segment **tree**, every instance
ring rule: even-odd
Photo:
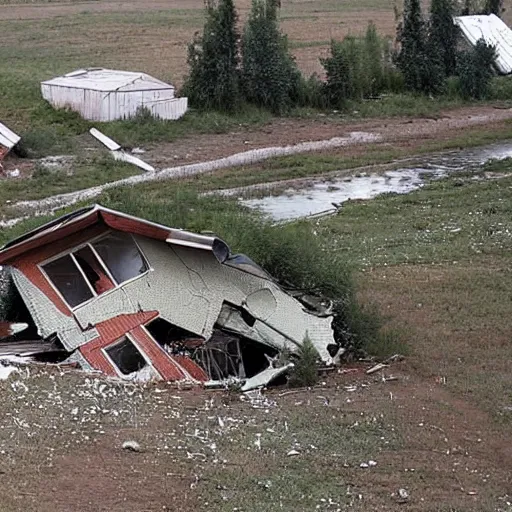
[[[278,5],[275,0],[253,0],[251,12],[245,27],[242,40],[242,82],[244,95],[247,101],[266,108],[277,114],[281,114],[290,109],[298,92],[301,76],[293,58],[289,52],[287,38],[280,32],[277,14]]]
[[[456,53],[458,30],[453,21],[455,13],[453,0],[432,0],[430,9],[429,34],[429,52],[439,52],[438,56],[443,68],[445,77],[455,74],[456,70]]]
[[[400,49],[397,59],[397,64],[404,77],[404,82],[407,89],[421,92],[434,93],[440,91],[444,78],[438,49],[434,41],[428,40],[427,27],[422,15],[420,0],[405,0],[404,7],[403,21],[397,32],[397,38],[400,45]]]
[[[468,98],[479,99],[485,98],[488,93],[491,79],[493,75],[492,67],[495,61],[496,55],[495,47],[487,44],[484,39],[480,39],[474,47],[460,55],[458,65],[460,90],[463,96]]]
[[[237,16],[233,0],[220,0],[217,7],[211,5],[207,6],[207,17],[202,36],[196,35],[188,50],[188,62],[190,69],[190,73],[185,82],[184,91],[188,96],[192,104],[201,108],[231,111],[237,108],[240,103],[239,70],[239,35],[236,28]]]
[[[484,14],[494,14],[499,17],[500,17],[503,10],[503,0],[486,0],[484,10]]]

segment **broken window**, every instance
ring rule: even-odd
[[[203,347],[198,348],[195,352],[194,357],[198,363],[202,366],[211,380],[216,381],[222,381],[230,377],[245,378],[245,371],[242,358],[239,339],[236,337],[215,329],[213,335]]]
[[[119,284],[145,273],[148,269],[147,264],[140,251],[137,245],[131,236],[123,234],[112,234],[92,244],[92,245],[106,265],[109,271],[116,281]]]
[[[68,254],[42,266],[47,276],[69,305],[73,308],[120,285],[126,281],[142,274],[148,270],[148,266],[136,243],[131,236],[123,234],[106,236],[97,241],[88,244]]]
[[[136,372],[147,366],[147,363],[143,356],[133,342],[124,336],[121,340],[106,348],[105,351],[115,366],[117,367],[121,374],[126,375]]]

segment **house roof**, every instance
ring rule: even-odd
[[[144,73],[106,69],[102,68],[90,68],[88,69],[82,69],[42,82],[45,85],[93,90],[109,92],[118,91],[128,92],[150,90],[165,90],[174,89],[173,86]]]
[[[9,242],[0,249],[0,264],[7,264],[16,257],[28,251],[56,241],[98,223],[104,223],[110,228],[164,241],[173,245],[178,245],[203,250],[211,251],[220,262],[226,261],[230,254],[229,248],[225,242],[216,236],[207,236],[165,226],[142,219],[98,205],[92,205],[75,211],[58,218]]]

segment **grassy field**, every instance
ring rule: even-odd
[[[0,487],[4,511],[65,511],[73,507],[82,511],[199,510],[332,510],[510,511],[510,394],[511,322],[512,162],[507,160],[437,182],[407,196],[391,195],[346,205],[337,216],[300,227],[313,230],[325,249],[355,269],[361,300],[377,305],[386,322],[385,328],[398,330],[407,346],[408,358],[376,375],[366,376],[364,364],[345,365],[351,373],[326,375],[318,388],[293,392],[281,389],[269,393],[261,410],[241,401],[237,393],[180,391],[164,385],[139,388],[88,379],[72,373],[39,370],[23,371],[0,385],[4,414],[0,423],[3,478]],[[161,186],[114,190],[101,198],[102,204],[157,220],[169,219],[193,230],[212,229],[231,243],[234,250],[243,248],[248,235],[239,229],[245,215],[233,203],[209,202],[169,183]],[[133,438],[142,445],[142,453],[123,452],[121,442]],[[409,496],[405,504],[399,504],[398,489],[405,489]],[[380,354],[396,352],[396,346],[375,347]],[[293,448],[299,455],[287,456]]]
[[[84,142],[80,137],[91,125],[77,116],[64,112],[54,112],[41,98],[39,82],[83,67],[106,67],[146,72],[180,87],[187,72],[186,56],[187,46],[195,32],[201,29],[204,19],[203,2],[198,0],[187,2],[180,0],[150,0],[142,4],[134,0],[115,2],[107,0],[89,1],[26,2],[22,1],[2,1],[2,16],[0,26],[0,119],[22,135],[26,146],[36,155],[58,154],[64,152],[80,152]],[[331,0],[294,0],[282,4],[281,17],[283,31],[287,34],[296,59],[305,76],[323,72],[319,59],[326,56],[331,38],[339,39],[348,34],[360,35],[370,21],[374,21],[381,35],[393,36],[395,29],[393,2],[389,0],[372,0],[335,2]],[[235,117],[191,112],[184,120],[176,123],[154,123],[140,126],[136,123],[112,123],[103,125],[103,130],[123,144],[134,145],[148,142],[171,141],[192,133],[216,133],[229,131],[245,125],[260,125],[270,120],[268,113],[249,110]],[[434,102],[414,96],[391,96],[380,102],[366,102],[347,109],[356,117],[399,115],[430,115],[441,108],[460,104],[460,100],[447,97]],[[241,23],[246,19],[250,6],[249,0],[237,1]],[[307,119],[318,118],[318,112],[300,111],[292,113]],[[501,97],[511,98],[510,86],[498,87]],[[335,116],[337,123],[345,120]]]
[[[360,302],[379,311],[384,333],[378,345],[366,344],[368,352],[384,358],[396,352],[406,353],[406,359],[370,376],[364,372],[371,363],[350,362],[338,372],[323,375],[319,386],[309,390],[276,389],[267,393],[269,401],[256,408],[233,393],[175,389],[169,385],[128,386],[66,370],[29,367],[0,382],[3,411],[0,421],[0,508],[2,512],[121,512],[192,511],[333,511],[512,512],[511,388],[512,288],[512,162],[507,160],[453,176],[405,196],[385,195],[373,200],[347,203],[335,217],[281,228],[283,252],[292,238],[305,245],[299,272],[310,263],[312,238],[324,248],[324,258],[313,263],[329,272],[334,260],[352,270]],[[47,171],[37,164],[24,179],[0,181],[0,213],[13,215],[6,204],[99,184],[138,172],[132,167],[115,163],[98,151],[90,152],[89,124],[73,114],[52,111],[40,98],[39,81],[84,66],[104,66],[144,71],[180,85],[185,71],[186,44],[203,24],[203,3],[198,0],[41,1],[0,0],[0,119],[19,132],[32,155],[73,154],[76,159],[69,171]],[[314,175],[368,165],[385,164],[415,155],[512,138],[510,121],[406,138],[332,152],[282,158],[185,180],[110,190],[97,200],[106,206],[195,231],[212,230],[225,238],[234,251],[257,247],[252,255],[264,264],[268,246],[255,240],[248,214],[232,201],[197,197],[197,192]],[[361,118],[402,114],[429,118],[433,131],[446,106],[460,106],[458,100],[390,96],[381,101],[353,105],[349,112],[326,115],[307,110],[294,113],[295,120],[272,121],[268,113],[250,109],[238,118],[192,112],[179,123],[111,122],[101,129],[125,145],[145,144],[179,154],[173,143],[195,133],[191,144],[235,146],[235,140],[258,139],[250,127],[268,129],[268,145],[280,143],[288,131],[327,129],[331,123],[353,130],[373,130],[377,122],[364,125]],[[330,38],[363,31],[371,19],[383,34],[394,34],[393,4],[388,0],[294,0],[283,4],[281,18],[298,61],[305,74],[320,70],[318,57],[325,53]],[[0,231],[0,244],[46,220],[39,217]],[[132,438],[142,445],[140,454],[122,450],[121,443]],[[248,15],[249,0],[237,2],[242,20]],[[494,84],[502,98],[510,83],[501,79]],[[409,497],[401,504],[398,491],[405,488]],[[228,132],[221,143],[212,135]],[[407,128],[411,119],[396,121]]]

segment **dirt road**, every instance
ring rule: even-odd
[[[281,119],[257,129],[247,128],[225,134],[211,135],[195,135],[167,144],[159,144],[149,148],[144,156],[154,167],[159,169],[171,166],[210,160],[253,149],[272,146],[284,146],[309,141],[324,140],[336,137],[344,137],[353,132],[365,132],[380,135],[379,144],[392,145],[400,144],[410,146],[411,150],[429,141],[441,141],[454,138],[476,127],[491,129],[512,120],[512,109],[501,109],[488,106],[477,106],[449,110],[428,118],[388,118],[357,121],[336,122],[327,118],[323,120]],[[351,154],[364,153],[367,141],[351,150]]]

